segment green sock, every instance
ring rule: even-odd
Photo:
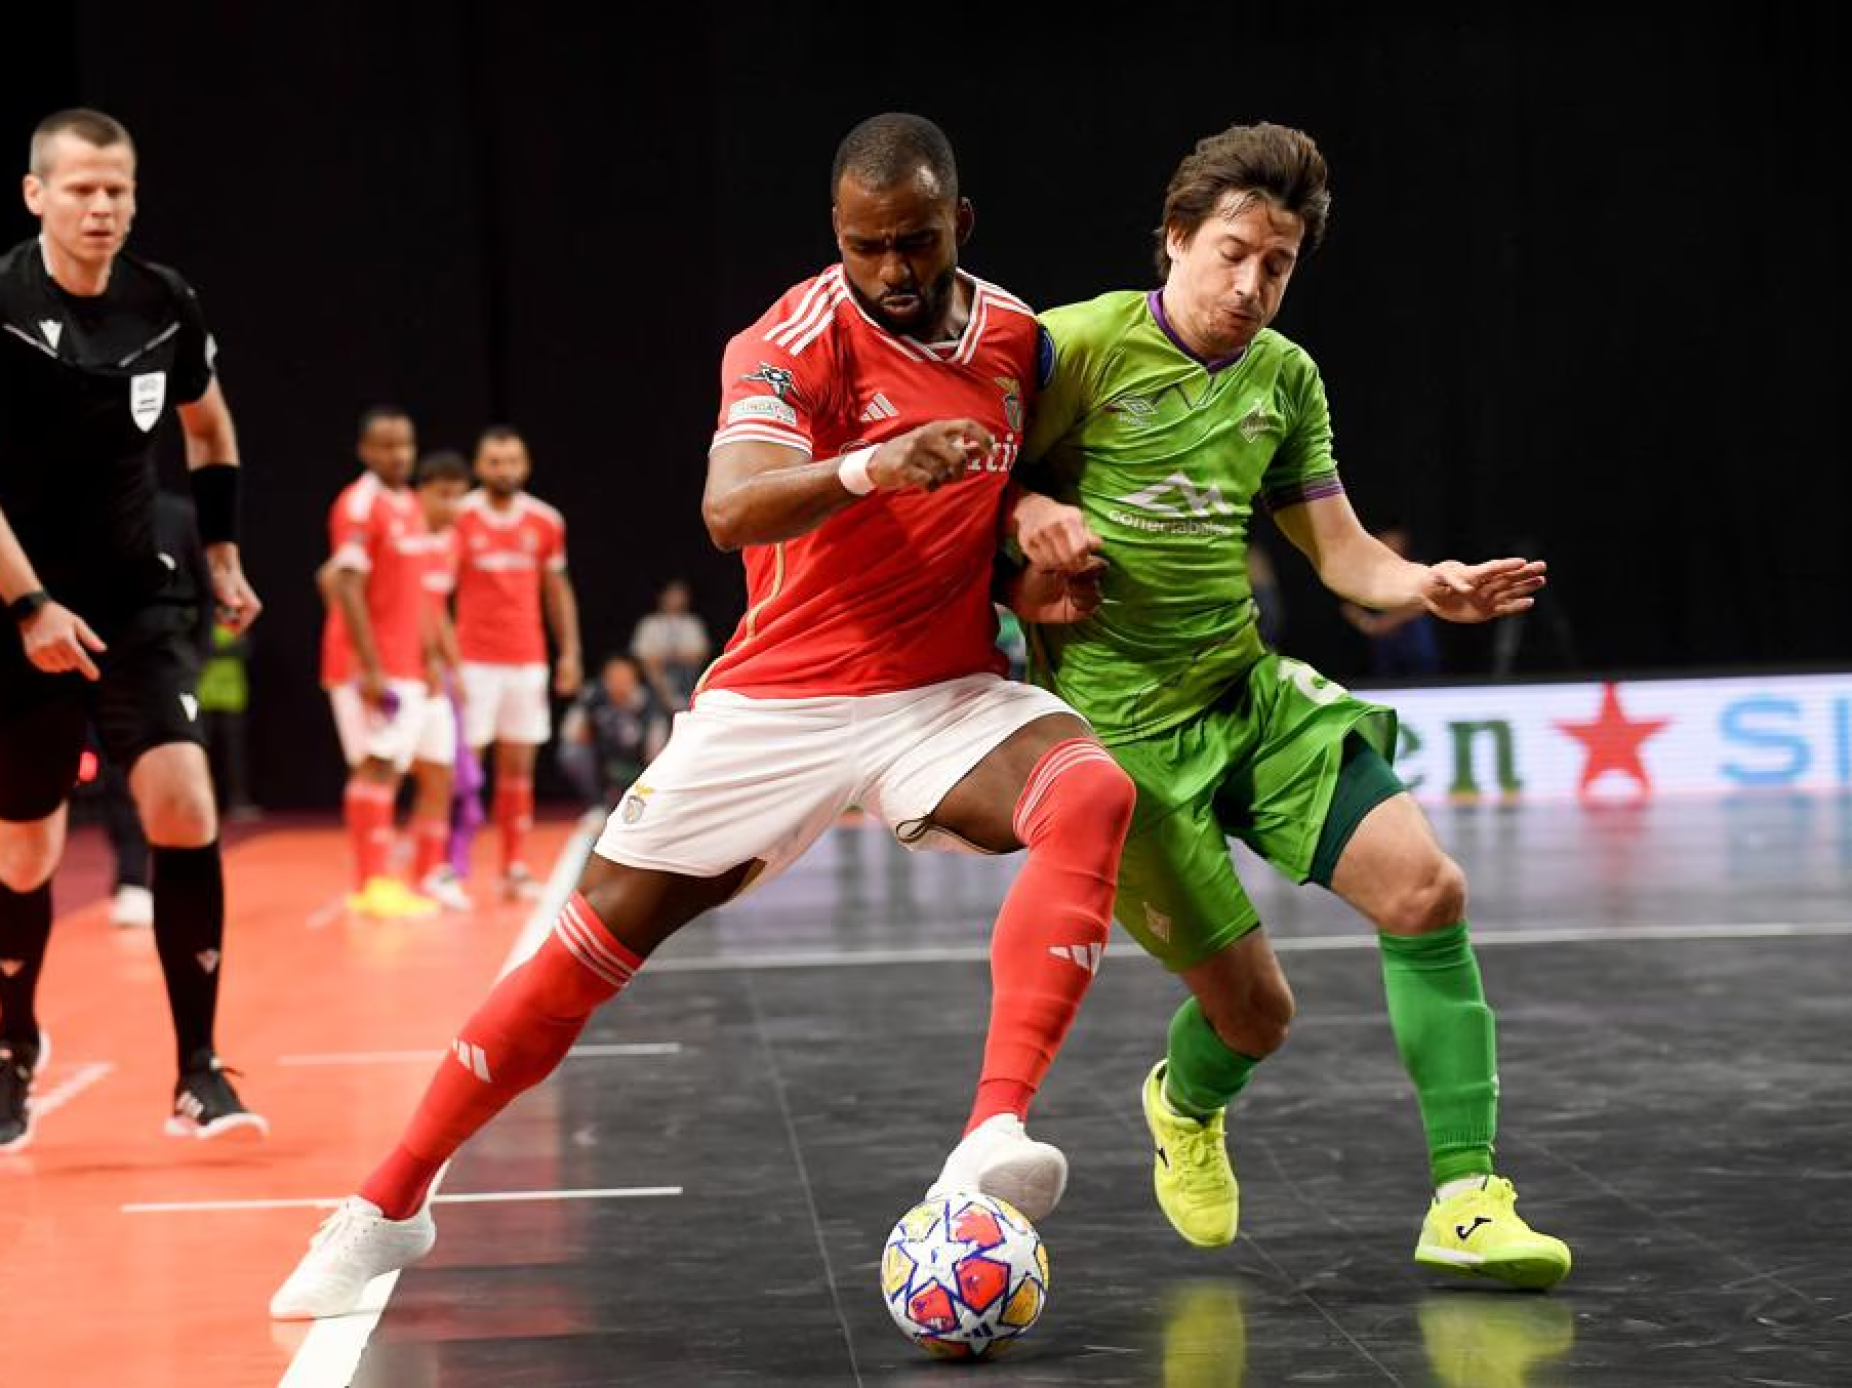
[[[1466,922],[1417,936],[1378,935],[1389,1016],[1401,1060],[1416,1089],[1428,1144],[1432,1179],[1436,1185],[1468,1175],[1491,1173],[1497,1111],[1496,1024],[1485,998]]]
[[[1169,1024],[1164,1099],[1177,1114],[1203,1121],[1228,1105],[1248,1081],[1260,1060],[1231,1051],[1216,1034],[1193,995],[1178,1008]]]

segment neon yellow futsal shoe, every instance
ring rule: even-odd
[[[1444,1201],[1435,1200],[1430,1206],[1415,1254],[1416,1262],[1467,1277],[1493,1279],[1522,1289],[1539,1290],[1553,1286],[1568,1274],[1573,1260],[1565,1242],[1532,1229],[1515,1212],[1516,1191],[1510,1181],[1494,1175]]]
[[[1159,1205],[1179,1235],[1198,1247],[1213,1248],[1227,1245],[1236,1238],[1239,1209],[1238,1185],[1225,1146],[1225,1110],[1220,1110],[1204,1122],[1175,1113],[1162,1095],[1167,1061],[1160,1061],[1152,1069],[1143,1087],[1143,1109],[1154,1146],[1154,1188]]]
[[[346,904],[350,914],[376,919],[397,919],[433,916],[440,910],[437,902],[415,892],[399,879],[377,874],[368,879],[361,891],[349,895]]]

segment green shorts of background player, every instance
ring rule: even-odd
[[[1563,1242],[1532,1230],[1515,1214],[1513,1188],[1492,1170],[1498,1091],[1494,1016],[1485,999],[1465,920],[1466,879],[1390,766],[1396,719],[1389,709],[1360,700],[1299,662],[1268,654],[1199,717],[1157,735],[1110,749],[1138,786],[1139,800],[1121,864],[1115,915],[1144,947],[1185,982],[1191,994],[1171,1019],[1167,1051],[1148,1076],[1143,1101],[1156,1149],[1154,1176],[1159,1202],[1181,1236],[1202,1247],[1232,1242],[1238,1225],[1238,1189],[1225,1144],[1225,1112],[1260,1062],[1284,1043],[1295,1009],[1291,988],[1230,858],[1226,838],[1238,838],[1293,880],[1325,885],[1376,925],[1389,1014],[1399,1054],[1418,1095],[1436,1192],[1414,1256],[1423,1264],[1528,1288],[1551,1286],[1569,1271],[1570,1254]]]

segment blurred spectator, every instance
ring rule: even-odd
[[[686,709],[695,686],[707,662],[712,643],[703,619],[691,609],[691,593],[685,581],[675,578],[660,591],[657,608],[639,620],[632,637],[631,652],[657,696],[671,712]]]
[[[629,656],[615,655],[606,659],[597,681],[588,684],[568,708],[562,721],[557,748],[558,764],[589,811],[602,815],[610,811],[666,741],[670,714],[655,691],[645,682],[639,664]]]
[[[1422,607],[1389,612],[1374,611],[1349,602],[1342,602],[1339,609],[1347,621],[1367,638],[1369,646],[1369,674],[1378,678],[1425,677],[1440,673],[1441,664],[1435,619]],[[1407,529],[1393,524],[1375,532],[1376,538],[1399,556],[1409,559],[1411,542]]]
[[[1582,666],[1562,590],[1554,584],[1539,596],[1535,607],[1498,624],[1495,630],[1491,674],[1503,679],[1523,671],[1557,673],[1578,671]],[[1521,554],[1539,554],[1544,547],[1536,538],[1521,536],[1512,540],[1506,552]]]

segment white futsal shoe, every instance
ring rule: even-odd
[[[927,1191],[926,1199],[938,1199],[960,1191],[975,1191],[1007,1201],[1033,1222],[1041,1221],[1056,1208],[1064,1192],[1068,1175],[1068,1162],[1058,1147],[1028,1137],[1021,1120],[1011,1113],[997,1113],[971,1131],[948,1156],[938,1178]]]
[[[427,1256],[437,1238],[428,1200],[415,1216],[401,1221],[388,1220],[378,1206],[358,1196],[350,1196],[325,1220],[311,1240],[308,1252],[271,1299],[269,1310],[273,1320],[303,1320],[339,1316],[358,1310],[368,1285],[375,1277],[405,1268]]]

